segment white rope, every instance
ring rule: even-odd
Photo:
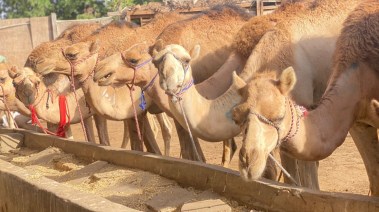
[[[181,108],[187,128],[188,131],[190,136],[192,146],[195,153],[196,159],[196,160],[201,161],[202,161],[199,156],[198,153],[194,140],[192,134],[191,130],[189,126],[187,118],[182,105],[181,100],[180,98],[179,100],[179,104]]]
[[[297,182],[285,169],[272,155],[270,152],[269,156],[271,160],[272,159],[276,164],[289,179],[297,186],[299,186],[299,184]]]

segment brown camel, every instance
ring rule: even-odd
[[[172,13],[164,15],[160,15],[150,23],[141,28],[133,29],[126,23],[122,23],[114,22],[100,29],[80,42],[71,46],[65,46],[65,56],[60,52],[46,59],[50,62],[36,70],[36,71],[44,75],[54,72],[71,75],[71,67],[69,60],[75,63],[75,69],[76,81],[80,81],[88,78],[84,84],[87,101],[95,111],[96,113],[111,119],[122,120],[128,119],[134,117],[133,110],[125,105],[132,105],[128,97],[118,98],[120,96],[130,92],[127,86],[119,87],[116,89],[112,87],[106,88],[101,88],[91,82],[90,76],[94,67],[88,66],[88,63],[94,59],[100,60],[108,54],[116,52],[123,46],[132,44],[144,34],[147,40],[153,40],[162,28],[173,22],[177,21],[182,17],[177,14]],[[165,119],[160,115],[160,124],[164,124],[162,129],[164,140],[168,142],[171,136],[170,129],[164,121]],[[106,96],[114,95],[112,101],[106,100]],[[79,60],[83,63],[77,64]],[[96,54],[92,54],[95,49]],[[100,91],[103,95],[99,96]],[[128,121],[135,121],[133,119]],[[89,55],[85,54],[92,53]]]
[[[234,109],[233,115],[236,122],[241,124],[245,132],[244,139],[244,146],[240,153],[240,171],[246,178],[255,179],[259,176],[267,159],[267,153],[272,148],[278,145],[292,156],[304,160],[319,160],[327,157],[339,146],[343,143],[349,131],[363,159],[369,177],[371,194],[375,196],[379,196],[379,145],[377,131],[379,127],[379,121],[377,112],[379,95],[377,91],[379,87],[379,67],[377,63],[379,56],[377,47],[379,43],[379,1],[369,0],[360,4],[347,18],[337,42],[333,57],[333,63],[330,67],[332,73],[327,85],[327,89],[313,111],[306,113],[299,105],[302,99],[297,96],[295,91],[301,89],[303,77],[301,69],[287,68],[281,73],[274,69],[267,69],[265,73],[253,76],[251,81],[247,87],[242,90],[245,101]]]
[[[281,68],[291,65],[303,70],[302,82],[304,86],[296,96],[302,99],[303,104],[309,105],[320,98],[325,88],[330,71],[331,60],[337,38],[343,22],[351,10],[357,5],[358,1],[337,1],[315,0],[317,1],[296,3],[295,6],[303,9],[295,13],[285,13],[285,18],[278,21],[272,30],[268,31],[258,42],[248,59],[240,75],[245,81],[249,81],[255,72],[261,72],[269,67],[275,70],[282,70]],[[200,85],[189,88],[182,96],[182,103],[193,129],[211,135],[216,134],[220,136],[234,136],[240,132],[239,126],[234,124],[231,118],[231,109],[242,99],[230,89],[236,88],[236,84],[225,92],[228,86],[227,82],[231,81],[231,72],[236,69],[222,68],[214,76],[210,78],[211,82],[204,81],[204,86]],[[191,77],[184,74],[184,69],[180,61],[176,59],[181,55],[191,55],[178,47],[175,57],[169,55],[159,64],[161,84],[167,93],[174,93],[175,89],[190,82]],[[298,162],[291,165],[290,161],[283,157],[287,168],[302,185],[318,188],[317,175],[317,168],[315,163]],[[172,102],[171,108],[181,114],[179,104]],[[299,164],[300,175],[295,167]],[[231,65],[238,68],[238,63]],[[218,126],[212,129],[208,126]]]
[[[177,43],[184,44],[187,48],[191,48],[199,43],[204,46],[206,50],[201,53],[198,59],[194,63],[197,68],[194,72],[194,77],[197,81],[201,81],[210,76],[210,74],[219,68],[223,61],[227,58],[231,51],[231,45],[233,41],[233,37],[236,33],[247,21],[249,16],[239,8],[228,5],[226,6],[218,6],[206,12],[201,15],[172,24],[164,29],[158,38],[160,42],[153,47],[154,52],[164,44]],[[157,75],[157,70],[151,63],[151,57],[147,51],[147,45],[141,44],[128,49],[122,53],[122,58],[119,54],[115,54],[103,60],[99,63],[95,72],[95,79],[99,79],[99,84],[103,86],[111,84],[129,84],[133,82],[142,88],[147,86],[151,81],[151,86],[146,91],[147,96],[151,97],[155,104],[168,114],[171,114],[168,99],[164,92],[159,86]],[[235,143],[230,141],[225,141],[226,147],[223,156],[223,165],[227,166],[235,150]],[[134,72],[134,66],[141,66],[138,71]],[[184,128],[186,128],[184,121],[179,121]],[[210,31],[204,31],[205,26],[209,27]],[[229,24],[225,29],[225,22]],[[211,60],[212,63],[206,62]],[[131,63],[132,60],[135,64]]]

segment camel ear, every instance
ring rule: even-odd
[[[150,55],[154,57],[159,52],[163,49],[164,45],[164,43],[162,39],[158,39],[153,46],[151,46],[149,51]]]
[[[12,66],[12,67],[8,69],[8,73],[9,75],[12,79],[16,78],[19,74],[19,71],[17,67],[16,66]]]
[[[374,98],[371,102],[371,106],[378,116],[379,116],[379,101],[378,101],[375,99]]]
[[[200,55],[200,45],[195,45],[190,51],[191,60],[193,61],[194,60]]]
[[[97,52],[99,49],[99,41],[97,40],[93,42],[92,42],[90,46],[89,51],[92,53]]]
[[[279,81],[279,89],[283,95],[287,95],[294,87],[296,83],[296,76],[293,67],[289,67],[283,71],[280,76]]]

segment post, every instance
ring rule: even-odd
[[[50,17],[51,19],[50,18],[51,23],[52,35],[53,39],[56,39],[58,37],[57,24],[57,18],[56,13],[51,13]]]
[[[262,10],[261,5],[262,7],[261,0],[256,0],[256,12],[257,16],[263,15],[262,14]]]

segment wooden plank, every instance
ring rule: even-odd
[[[353,194],[335,193],[311,190],[303,187],[289,186],[285,184],[263,179],[258,181],[246,182],[240,177],[238,172],[218,166],[201,163],[134,151],[130,151],[118,148],[102,146],[85,142],[72,141],[55,137],[22,130],[15,130],[1,129],[0,133],[13,132],[23,133],[25,137],[24,143],[27,147],[37,149],[44,149],[50,146],[60,148],[64,151],[86,159],[90,161],[101,160],[109,162],[114,164],[147,171],[158,174],[164,177],[177,181],[179,184],[205,190],[210,189],[222,195],[233,199],[244,205],[260,209],[272,211],[323,211],[327,212],[332,211],[379,211],[379,198]]]

